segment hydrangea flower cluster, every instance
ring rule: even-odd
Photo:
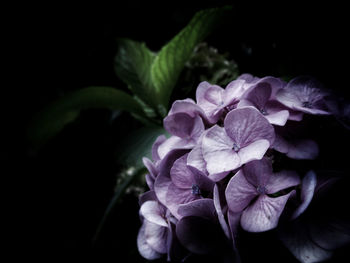
[[[145,177],[150,190],[140,197],[140,214],[142,225],[137,238],[138,248],[142,256],[151,261],[167,254],[168,260],[184,259],[188,253],[201,254],[215,253],[237,255],[236,238],[240,231],[263,232],[278,228],[282,215],[289,220],[295,220],[307,209],[314,195],[317,180],[315,173],[311,171],[304,175],[291,170],[275,169],[275,155],[283,155],[292,159],[315,159],[320,151],[317,143],[309,138],[305,138],[287,128],[289,123],[301,123],[305,115],[327,115],[331,114],[326,105],[325,98],[327,94],[316,81],[306,77],[298,77],[287,83],[278,78],[272,77],[257,78],[245,73],[227,85],[225,89],[207,82],[200,83],[196,91],[196,101],[189,99],[175,101],[164,121],[164,127],[172,135],[168,138],[159,136],[152,147],[152,161],[144,157],[143,161],[149,172]],[[285,237],[287,246],[292,240]],[[286,209],[290,202],[292,208]]]

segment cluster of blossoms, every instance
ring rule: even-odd
[[[287,127],[289,123],[302,123],[304,115],[331,115],[325,102],[326,92],[321,89],[316,81],[306,77],[296,78],[287,83],[275,77],[258,78],[245,74],[227,85],[225,89],[207,82],[200,83],[196,91],[196,101],[189,99],[175,101],[164,122],[165,129],[171,134],[170,138],[159,136],[152,147],[152,161],[144,157],[143,161],[149,172],[145,177],[150,190],[140,197],[140,215],[142,222],[137,241],[139,251],[142,256],[150,260],[158,258],[166,254],[169,260],[183,259],[188,253],[199,254],[216,253],[238,255],[236,242],[239,231],[264,232],[278,227],[282,217],[288,220],[295,220],[307,209],[313,197],[317,183],[316,174],[312,171],[302,174],[289,170],[275,169],[274,165],[277,154],[293,159],[308,160],[315,159],[319,152],[318,144],[309,138],[304,138]],[[294,237],[286,234],[282,240],[301,262],[313,262],[309,255],[305,255],[293,245]],[[315,246],[319,246],[316,236],[313,240]]]

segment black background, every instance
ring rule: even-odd
[[[37,154],[33,152],[25,138],[25,129],[32,116],[46,105],[69,91],[89,86],[113,86],[126,91],[125,85],[114,75],[113,61],[116,50],[115,38],[124,37],[145,42],[150,49],[156,51],[186,25],[196,11],[209,7],[231,4],[231,1],[206,1],[181,3],[177,1],[164,1],[160,3],[132,0],[111,5],[82,4],[75,6],[59,4],[11,7],[14,14],[5,24],[10,34],[10,68],[14,68],[10,84],[6,86],[2,108],[4,128],[2,156],[6,167],[11,166],[3,176],[14,182],[14,189],[8,196],[8,203],[15,218],[9,242],[16,249],[49,260],[73,253],[80,259],[97,253],[96,261],[124,262],[142,260],[136,249],[136,236],[139,226],[137,199],[131,195],[127,196],[108,221],[100,240],[93,250],[91,239],[113,193],[115,175],[120,167],[116,164],[114,152],[126,130],[138,128],[138,124],[129,123],[128,115],[124,115],[115,123],[109,124],[110,112],[102,110],[85,111],[74,124],[70,125]],[[241,73],[249,72],[260,77],[267,75],[284,76],[311,75],[317,78],[328,88],[349,99],[348,86],[349,53],[348,42],[348,17],[345,6],[332,3],[300,3],[293,1],[274,3],[247,1],[233,1],[233,13],[230,19],[207,39],[210,44],[223,52],[227,51],[238,64]]]

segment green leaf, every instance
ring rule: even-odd
[[[118,39],[118,50],[115,59],[115,70],[118,77],[124,81],[132,92],[145,102],[149,103],[154,106],[154,88],[151,80],[150,69],[156,55],[148,49],[144,43],[140,43],[129,39]]]
[[[154,142],[159,135],[166,135],[167,133],[164,128],[155,126],[153,127],[144,127],[134,131],[130,133],[127,137],[123,139],[123,143],[119,149],[116,154],[117,155],[117,159],[124,167],[131,166],[138,168],[143,166],[142,157],[146,157],[151,158],[151,152],[152,146]]]
[[[63,129],[65,125],[75,120],[78,116],[81,110],[92,108],[107,108],[113,110],[125,110],[135,114],[142,115],[143,113],[142,109],[140,106],[131,96],[124,92],[110,87],[90,87],[82,89],[70,93],[54,102],[45,109],[37,114],[29,125],[28,134],[29,139],[33,146],[39,147],[44,143],[57,134]]]
[[[186,62],[191,56],[194,49],[198,43],[199,43],[209,35],[222,19],[222,17],[232,8],[228,7],[224,7],[220,8],[216,8],[203,10],[195,14],[195,15],[186,27],[181,31],[166,45],[162,48],[152,64],[151,71],[151,75],[156,94],[157,102],[167,108],[172,91],[183,68]]]

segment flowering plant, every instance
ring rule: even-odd
[[[249,232],[257,233],[275,230],[284,244],[300,262],[316,262],[330,258],[333,249],[350,241],[350,233],[344,222],[340,223],[331,232],[314,226],[310,230],[304,215],[319,194],[323,186],[329,185],[330,179],[320,179],[310,167],[303,173],[283,166],[287,160],[299,161],[316,159],[320,151],[318,143],[302,131],[310,116],[321,119],[320,115],[333,115],[328,98],[330,94],[315,80],[309,77],[297,77],[287,83],[279,78],[271,77],[258,78],[248,74],[244,74],[228,84],[225,89],[207,82],[201,82],[196,91],[196,101],[189,99],[175,101],[164,121],[164,128],[170,133],[171,137],[159,136],[153,145],[152,152],[152,161],[143,157],[143,162],[148,170],[146,181],[150,190],[140,196],[140,213],[142,225],[137,238],[138,248],[142,256],[150,260],[158,258],[166,253],[168,260],[180,260],[194,254],[214,254],[226,259],[240,261],[239,250],[240,235]],[[307,227],[308,235],[304,234]]]

